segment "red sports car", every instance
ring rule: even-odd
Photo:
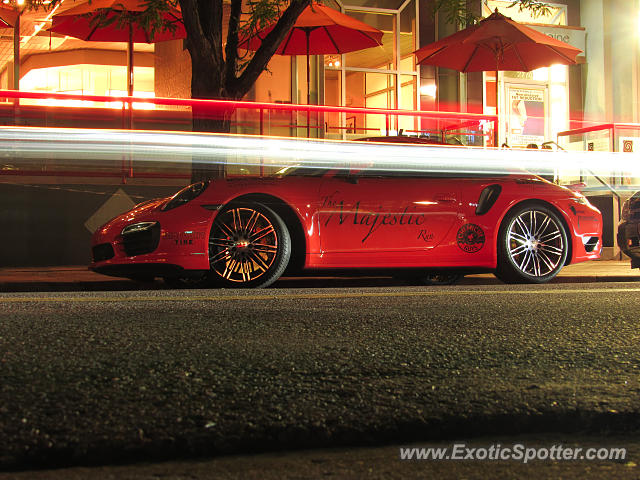
[[[599,258],[602,242],[602,221],[600,212],[582,195],[527,173],[495,174],[456,174],[363,168],[359,170],[289,167],[270,178],[230,178],[194,183],[169,198],[146,201],[97,229],[92,239],[93,270],[104,274],[133,278],[163,277],[170,285],[188,285],[193,281],[228,287],[266,287],[286,272],[341,270],[386,271],[398,276],[415,275],[430,280],[454,280],[467,273],[492,272],[504,282],[543,283],[553,279],[564,265]]]

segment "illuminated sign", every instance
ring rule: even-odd
[[[586,30],[582,27],[575,27],[555,25],[528,24],[528,26],[557,40],[567,43],[572,46],[578,48],[584,52],[586,52]],[[584,57],[584,53],[579,56],[580,57]]]

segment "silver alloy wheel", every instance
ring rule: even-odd
[[[209,255],[211,269],[221,278],[229,282],[240,284],[244,284],[255,281],[267,273],[274,263],[278,254],[279,240],[277,232],[271,220],[256,208],[240,206],[231,208],[220,213],[214,222],[209,242]]]
[[[532,277],[544,277],[554,273],[563,265],[566,254],[565,236],[561,227],[555,218],[543,211],[535,209],[529,209],[514,217],[507,227],[507,253],[513,265],[521,272]]]

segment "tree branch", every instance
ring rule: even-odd
[[[260,47],[247,65],[242,73],[232,85],[227,84],[227,90],[235,98],[240,98],[247,92],[266,68],[270,60],[301,13],[311,2],[311,0],[292,0],[289,6],[284,12],[273,29],[263,40]]]
[[[228,27],[227,42],[225,52],[225,60],[224,83],[229,86],[236,78],[236,73],[238,61],[238,57],[239,29],[242,4],[242,0],[231,0],[231,9]]]

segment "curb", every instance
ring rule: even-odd
[[[150,283],[142,283],[124,279],[113,279],[115,280],[81,281],[61,281],[55,280],[37,281],[0,281],[0,293],[55,292],[104,291],[134,291],[163,290],[170,289],[160,279]],[[360,287],[388,287],[406,285],[402,281],[385,277],[366,277],[332,278],[298,277],[292,278],[284,277],[275,283],[273,288],[337,288]],[[564,276],[560,275],[550,282],[550,284],[579,283],[631,283],[640,282],[640,275],[588,275]],[[492,275],[466,276],[458,285],[498,285],[503,283]],[[440,288],[436,286],[431,288]]]
[[[23,282],[0,282],[0,293],[50,292],[67,292],[90,291],[119,291],[142,290],[158,290],[164,288],[162,283],[144,284],[139,284],[135,282],[126,280],[116,280],[114,281],[45,281]]]

